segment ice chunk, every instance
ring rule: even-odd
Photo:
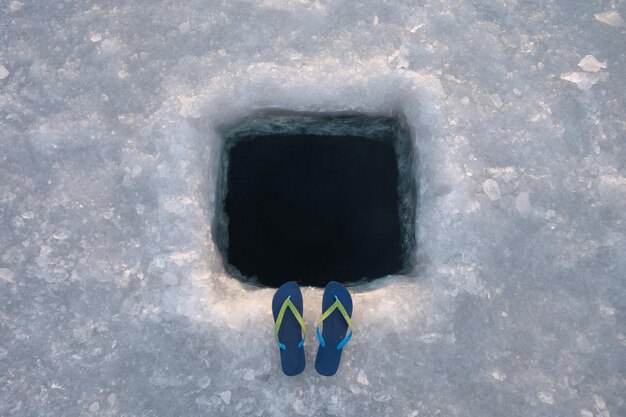
[[[229,405],[231,401],[231,395],[232,397],[231,391],[227,390],[220,393],[219,392],[219,396],[226,405]]]
[[[10,73],[5,66],[0,64],[0,80],[2,80],[6,78]]]
[[[64,229],[60,229],[53,233],[52,237],[56,240],[65,240],[69,238],[71,234],[68,230]]]
[[[95,401],[90,405],[88,409],[91,414],[97,413],[100,409],[100,405],[98,401]]]
[[[610,306],[604,305],[602,305],[599,307],[600,313],[608,317],[613,316],[614,316],[616,312],[616,309]]]
[[[584,91],[588,90],[599,81],[599,77],[595,74],[580,72],[569,72],[562,74],[560,78],[563,80],[571,82],[576,84],[579,89]]]
[[[625,23],[623,19],[616,10],[608,11],[594,14],[594,17],[599,21],[614,27],[624,27]]]
[[[0,268],[0,280],[12,283],[14,282],[14,274],[10,269],[6,268]]]
[[[22,9],[23,8],[23,4],[21,1],[15,0],[10,3],[10,9],[12,12],[16,12]]]
[[[528,215],[531,211],[531,205],[529,199],[529,194],[526,192],[520,192],[516,198],[515,203],[516,203],[516,207],[519,213],[523,215]]]
[[[506,379],[506,375],[499,370],[497,369],[493,371],[491,375],[493,379],[500,382],[505,380]]]
[[[495,180],[491,179],[487,179],[483,184],[483,189],[484,193],[488,196],[491,201],[495,201],[500,199],[501,195],[500,189],[498,184]]]
[[[590,72],[594,73],[607,68],[607,64],[606,61],[602,62],[598,61],[593,55],[587,55],[582,58],[578,65],[583,71]]]
[[[357,382],[362,385],[369,385],[369,382],[366,373],[361,369],[358,374],[357,377]]]
[[[539,400],[543,402],[543,403],[550,404],[550,405],[554,404],[554,399],[552,393],[543,391],[541,392],[539,392],[537,396]]]

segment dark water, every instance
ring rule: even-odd
[[[275,287],[289,280],[297,280],[301,285],[324,286],[329,281],[351,282],[385,276],[399,271],[403,267],[402,226],[399,216],[398,168],[392,140],[373,140],[356,136],[331,136],[307,134],[276,134],[249,137],[233,145],[228,156],[224,210],[228,217],[228,240],[227,261],[246,277],[256,276],[259,284]]]

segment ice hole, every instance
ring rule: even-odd
[[[237,278],[258,285],[276,287],[287,281],[296,280],[301,285],[322,287],[332,280],[351,285],[387,276],[407,273],[413,268],[415,247],[416,180],[414,151],[408,126],[401,116],[380,116],[353,114],[304,114],[273,111],[255,114],[221,131],[222,147],[217,191],[214,236],[227,270]]]

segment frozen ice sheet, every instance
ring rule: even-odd
[[[430,1],[345,2],[332,0],[71,2],[5,1],[0,12],[0,337],[0,415],[5,416],[294,416],[626,416],[626,284],[626,96],[626,42],[617,17],[626,15],[624,1]],[[219,127],[260,108],[309,111],[359,111],[387,114],[400,107],[410,121],[419,158],[418,267],[411,276],[387,278],[354,290],[355,336],[346,349],[338,377],[319,377],[313,369],[314,337],[307,340],[308,367],[303,375],[289,379],[281,375],[272,335],[271,290],[246,286],[226,275],[211,237]],[[321,289],[304,288],[305,318],[310,328],[320,313]],[[589,54],[599,61],[583,63],[582,73],[579,64]]]

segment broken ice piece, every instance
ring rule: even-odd
[[[10,73],[4,65],[0,64],[0,80],[2,80],[6,78]]]
[[[588,90],[599,81],[599,77],[594,74],[579,72],[568,72],[561,75],[560,78],[562,79],[576,84],[579,89],[584,91]]]
[[[624,21],[617,11],[606,11],[608,12],[597,13],[593,15],[599,21],[614,27],[624,27],[625,23]]]
[[[218,394],[219,396],[226,405],[229,405],[231,400],[231,395],[232,397],[231,391],[227,390]]]
[[[527,192],[520,192],[516,198],[515,202],[518,212],[524,216],[530,213],[532,209],[529,198],[529,193]]]
[[[14,273],[10,270],[6,268],[0,268],[0,281],[5,281],[9,283],[13,283],[14,281]]]
[[[587,55],[582,58],[578,65],[583,71],[596,73],[602,69],[607,69],[607,61],[602,62],[598,61],[593,55]]]
[[[483,184],[483,190],[490,200],[493,201],[499,200],[501,196],[501,194],[498,183],[495,180],[491,179],[487,179]]]
[[[362,385],[369,385],[369,382],[366,373],[363,371],[365,370],[360,370],[357,377],[357,382]]]
[[[64,229],[61,229],[53,233],[52,237],[56,240],[65,240],[71,236],[69,235],[71,235],[69,231]]]
[[[15,0],[11,2],[9,8],[12,12],[16,12],[22,9],[24,5],[21,1]]]

